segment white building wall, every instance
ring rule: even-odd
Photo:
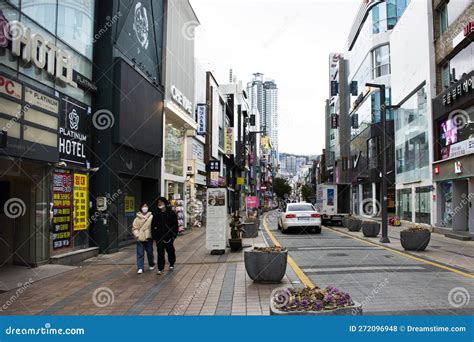
[[[390,39],[392,76],[391,75],[392,93],[392,104],[397,105],[402,101],[424,82],[426,82],[427,102],[428,140],[429,152],[429,166],[433,161],[432,105],[431,99],[436,95],[434,52],[432,24],[432,13],[431,0],[412,0],[392,32]],[[412,188],[412,211],[414,219],[415,205],[415,187],[428,186],[432,185],[432,173],[429,171],[429,178],[415,184],[404,184],[397,178],[396,189]],[[430,196],[431,220],[432,225],[436,220],[436,201],[431,200],[434,196]],[[410,130],[404,130],[403,134],[410,134]],[[434,188],[432,194],[437,194]]]

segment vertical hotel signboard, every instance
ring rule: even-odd
[[[74,187],[73,196],[74,200],[73,207],[73,230],[76,231],[84,230],[88,228],[88,174],[76,173],[74,175]]]
[[[234,144],[233,131],[233,127],[227,127],[225,128],[224,143],[224,154],[229,155],[233,155],[234,153]]]
[[[69,247],[71,243],[71,216],[72,182],[72,173],[68,170],[55,170],[53,177],[53,228],[52,239],[53,249],[57,249]]]

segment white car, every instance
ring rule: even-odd
[[[316,210],[312,204],[304,202],[302,203],[287,203],[284,209],[280,211],[278,222],[278,229],[282,231],[283,234],[287,233],[290,228],[297,228],[306,231],[312,230],[316,233],[321,233],[321,216]]]

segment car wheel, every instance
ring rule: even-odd
[[[288,228],[284,229],[282,226],[281,232],[282,230],[282,234],[287,234],[288,232]]]
[[[321,234],[321,227],[315,227],[313,230],[314,234]]]
[[[282,230],[282,228],[280,222],[278,222],[278,226],[277,224],[278,230]]]

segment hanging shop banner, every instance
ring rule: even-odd
[[[53,230],[52,235],[52,242],[54,250],[70,246],[71,242],[71,210],[72,184],[73,180],[71,172],[67,170],[56,170],[53,174],[53,211],[52,226]],[[49,210],[49,207],[44,209]]]
[[[74,173],[74,186],[73,195],[74,199],[73,206],[73,230],[76,231],[88,229],[88,174]]]
[[[197,131],[197,134],[202,135],[206,134],[206,127],[207,109],[207,105],[205,104],[198,104],[196,110]]]
[[[125,196],[124,203],[124,208],[125,216],[129,217],[133,217],[135,214],[135,197],[133,196]]]
[[[245,178],[243,177],[237,177],[237,185],[244,185],[245,183]]]
[[[227,241],[227,190],[223,188],[209,188],[207,191],[207,213],[206,236],[206,247],[208,251],[219,250],[225,250]]]
[[[90,150],[88,146],[91,128],[91,124],[90,107],[72,100],[66,96],[62,96],[61,99],[60,125],[59,132],[59,147],[60,159],[64,162],[78,164],[87,167],[88,160],[90,160]]]
[[[225,127],[225,132],[224,149],[224,153],[228,155],[233,155],[234,153],[234,144],[233,131],[233,127],[227,127],[226,129]]]

